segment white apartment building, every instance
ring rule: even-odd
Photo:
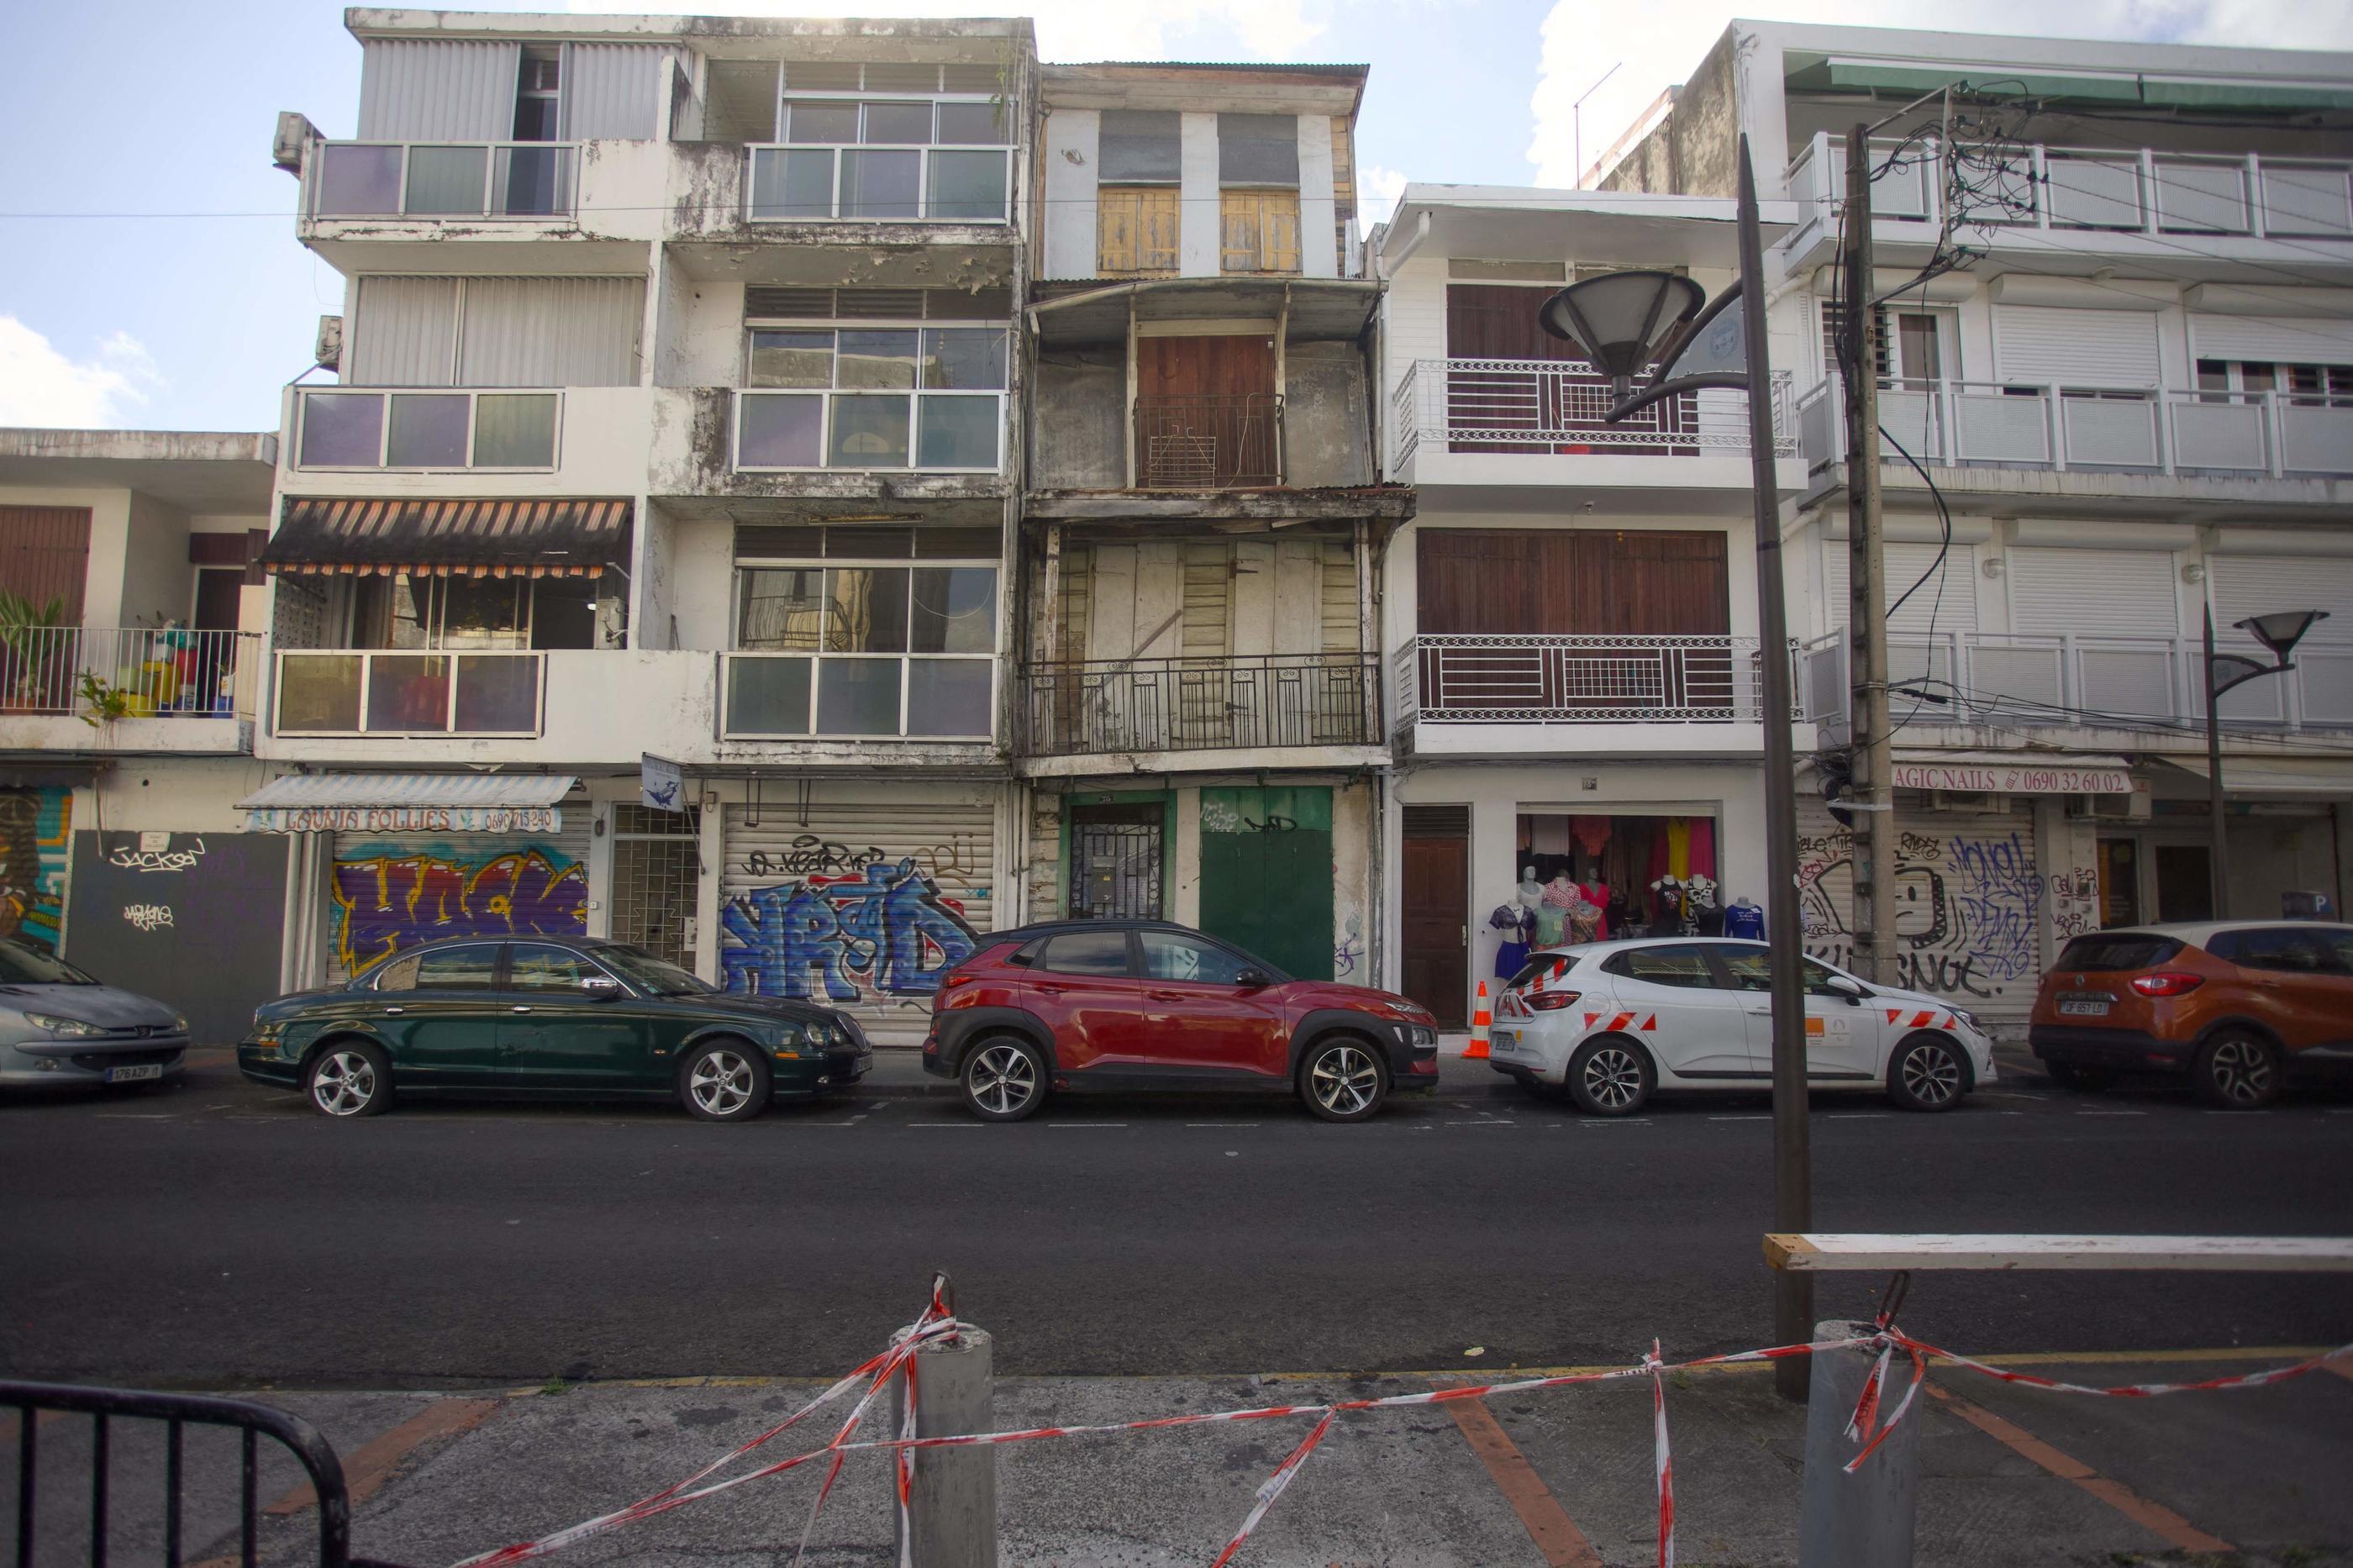
[[[2346,907],[2353,750],[2353,56],[2063,41],[1743,22],[1727,30],[1659,121],[1602,179],[1613,191],[1729,194],[1736,133],[1750,138],[1761,192],[1793,219],[1767,259],[1778,310],[1801,311],[1805,325],[1775,362],[1794,373],[1804,479],[1786,519],[1792,627],[1801,638],[1807,751],[1834,752],[1846,742],[1847,497],[1842,401],[1829,342],[1849,128],[1874,121],[1873,203],[1886,552],[1899,789],[1899,933],[1907,939],[1905,980],[2002,1018],[2023,1015],[2041,973],[2069,934],[2104,925],[2210,913],[2201,632],[2211,608],[2221,650],[2269,658],[2233,622],[2274,610],[2326,610],[2286,675],[2257,681],[2223,699],[2232,914],[2279,917],[2284,896],[2317,892]],[[1841,956],[1850,921],[1849,842],[1801,779],[1801,855],[1810,951]],[[1964,265],[1915,284],[1932,258],[1958,246]]]

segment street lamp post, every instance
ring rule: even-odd
[[[2229,919],[2227,826],[2218,709],[2220,696],[2253,679],[2295,669],[2289,658],[2294,647],[2316,622],[2328,617],[2326,611],[2293,611],[2252,617],[2234,623],[2234,628],[2248,631],[2275,657],[2273,666],[2239,655],[2216,653],[2211,604],[2204,611],[2203,637],[2210,814],[2210,865],[2211,919]]]
[[[1612,424],[1668,397],[1704,388],[1742,390],[1747,397],[1757,560],[1767,829],[1767,905],[1773,1028],[1774,1222],[1778,1232],[1803,1232],[1812,1226],[1801,931],[1796,879],[1797,844],[1791,692],[1759,216],[1747,138],[1738,142],[1737,231],[1740,282],[1703,307],[1703,291],[1687,279],[1659,271],[1612,272],[1573,285],[1547,300],[1540,317],[1548,332],[1580,345],[1595,366],[1611,378],[1620,401],[1604,418]],[[1775,1336],[1778,1343],[1807,1342],[1813,1332],[1813,1282],[1802,1270],[1776,1272]],[[1810,1375],[1802,1357],[1776,1363],[1777,1386],[1785,1398],[1804,1401]],[[1646,364],[1659,367],[1641,392],[1633,392],[1634,379]]]

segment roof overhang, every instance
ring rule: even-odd
[[[0,486],[32,486],[84,489],[131,489],[191,513],[267,515],[276,467],[279,442],[275,434],[31,428],[0,428]]]
[[[343,575],[397,574],[495,576],[590,576],[628,559],[633,501],[622,499],[397,500],[332,498],[287,498],[280,524],[259,557],[269,572]]]
[[[1382,285],[1368,279],[1274,279],[1219,277],[1144,279],[1085,289],[1031,303],[1029,313],[1032,330],[1040,344],[1124,342],[1131,321],[1283,321],[1289,341],[1356,341],[1376,311]]]
[[[2327,798],[2353,797],[2353,757],[2334,758],[2242,757],[2225,757],[2222,769],[2225,795],[2251,795]],[[2210,776],[2206,758],[2184,754],[2155,758],[2203,782]]]
[[[1560,259],[1588,266],[1682,267],[1730,271],[1738,266],[1736,204],[1729,198],[1499,186],[1409,184],[1388,226],[1383,255],[1400,249],[1417,234],[1422,214],[1430,216],[1430,235],[1415,248],[1419,255],[1487,259]],[[1799,212],[1790,201],[1764,201],[1759,205],[1760,234],[1767,247],[1797,227]]]
[[[332,831],[345,833],[481,832],[487,833],[557,832],[562,827],[558,804],[577,784],[574,775],[328,773],[293,774],[277,779],[237,804],[247,815],[248,830],[262,832]]]

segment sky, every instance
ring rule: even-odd
[[[276,111],[301,110],[332,138],[354,130],[360,56],[335,5],[321,0],[89,0],[0,3],[0,58],[38,63],[0,101],[0,425],[228,430],[276,428],[284,384],[308,366],[317,316],[341,311],[343,280],[294,241],[294,180],[269,162]],[[1177,59],[1365,62],[1372,68],[1357,142],[1367,222],[1383,216],[1406,181],[1567,186],[1575,183],[1579,142],[1588,162],[1665,88],[1683,80],[1734,16],[2158,41],[2353,48],[2353,0],[1799,0],[1735,6],[1701,0],[1039,0],[1029,6],[1045,59]],[[730,10],[765,15],[954,16],[992,10],[983,0],[573,1],[576,11]],[[562,0],[526,5],[473,0],[480,10],[562,8]]]

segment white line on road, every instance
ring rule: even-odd
[[[977,1121],[919,1121],[907,1124],[912,1128],[939,1128],[980,1129],[988,1124]]]
[[[1893,1113],[1885,1112],[1855,1112],[1839,1113],[1824,1112],[1823,1117],[1828,1120],[1889,1119]]]
[[[1188,1128],[1256,1128],[1262,1124],[1257,1123],[1209,1122],[1182,1124]]]
[[[1737,1115],[1711,1115],[1706,1119],[1712,1121],[1769,1121],[1773,1118],[1768,1114],[1739,1114]]]
[[[2146,1111],[2135,1110],[2085,1110],[2075,1112],[2078,1116],[2088,1117],[2137,1117],[2147,1115]]]
[[[1056,1121],[1048,1123],[1049,1127],[1070,1128],[1107,1128],[1123,1129],[1130,1124],[1079,1121]]]

